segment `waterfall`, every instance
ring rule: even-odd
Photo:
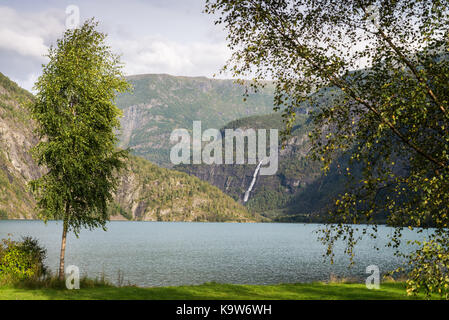
[[[259,172],[261,165],[263,161],[263,158],[258,164],[254,172],[252,180],[248,189],[245,193],[244,196],[243,202],[247,202],[249,197],[250,192],[251,192],[256,180],[258,172]]]

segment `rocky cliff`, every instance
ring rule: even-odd
[[[33,98],[31,94],[20,88],[6,77],[0,73],[0,215],[4,217],[17,218],[31,217],[31,213],[35,203],[33,198],[27,188],[27,181],[39,177],[42,173],[42,169],[39,168],[32,159],[29,150],[37,141],[37,137],[33,134],[33,126],[25,107],[26,104],[31,102]]]
[[[267,83],[266,88],[256,93],[251,91],[244,102],[245,87],[235,83],[231,80],[219,80],[202,77],[178,77],[162,74],[145,74],[126,77],[133,87],[133,92],[120,95],[117,100],[117,105],[122,110],[124,115],[121,121],[122,128],[119,136],[121,147],[129,147],[135,155],[141,156],[163,167],[172,167],[169,157],[170,149],[172,145],[169,139],[172,131],[177,128],[184,128],[191,131],[193,121],[201,121],[203,130],[210,128],[220,128],[229,122],[246,116],[267,114],[271,113],[273,108],[273,84]]]
[[[111,213],[115,219],[178,221],[254,221],[259,220],[258,216],[250,213],[242,206],[216,188],[197,178],[176,171],[160,168],[145,160],[131,155],[127,170],[121,173],[119,187],[115,196],[115,201],[111,206]],[[27,188],[27,182],[42,175],[44,171],[33,160],[29,152],[30,148],[36,144],[38,139],[33,133],[33,124],[28,115],[26,105],[32,102],[33,98],[32,94],[20,88],[16,84],[0,73],[0,218],[36,218],[34,212],[35,202],[32,195]]]
[[[177,165],[174,169],[186,172],[212,184],[241,203],[245,204],[250,210],[259,212],[272,219],[287,221],[320,221],[328,206],[336,194],[344,189],[344,176],[340,174],[336,167],[332,167],[331,171],[326,177],[322,174],[319,164],[314,162],[307,158],[310,148],[308,133],[310,128],[308,114],[299,114],[290,136],[284,149],[279,149],[279,163],[277,172],[273,175],[258,175],[249,196],[248,202],[244,203],[244,196],[250,185],[257,165],[253,164],[213,165]],[[229,123],[222,128],[222,132],[226,129],[277,129],[282,130],[284,126],[281,115],[277,113],[269,115],[247,117]]]
[[[198,178],[184,173],[159,167],[139,157],[131,156],[127,171],[121,175],[121,182],[117,191],[112,209],[115,216],[121,215],[129,219],[155,221],[212,221],[221,222],[228,221],[243,222],[258,221],[262,218],[257,214],[250,214],[245,207],[235,201],[229,196],[224,194],[221,190]]]

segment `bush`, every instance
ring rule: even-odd
[[[433,293],[437,293],[443,298],[449,301],[449,242],[448,238],[438,237],[437,238],[422,242],[416,241],[413,243],[420,245],[421,247],[407,256],[409,259],[409,264],[412,268],[412,269],[407,280],[407,293],[410,295],[415,295],[422,291],[429,299]]]
[[[26,280],[35,279],[39,279],[47,274],[48,270],[44,263],[46,256],[46,249],[40,246],[37,239],[30,237],[22,237],[22,241],[14,241],[10,239],[3,239],[0,244],[0,283],[14,283]]]
[[[8,215],[7,212],[1,209],[0,210],[0,220],[6,220],[8,219]]]

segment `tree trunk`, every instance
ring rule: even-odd
[[[64,217],[63,224],[63,230],[61,244],[60,258],[59,275],[59,280],[63,281],[65,277],[65,269],[64,267],[65,255],[66,239],[68,226],[67,219],[68,209],[66,206],[66,213]]]

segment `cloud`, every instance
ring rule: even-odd
[[[40,71],[41,64],[47,62],[46,54],[50,45],[64,30],[65,15],[64,11],[51,9],[39,12],[19,12],[12,8],[0,6],[0,71],[15,80],[22,87],[30,91]]]
[[[124,6],[122,2],[112,1],[108,10],[104,11],[104,5],[99,5],[95,2],[79,1],[79,5],[82,19],[94,16],[100,21],[100,30],[108,34],[108,42],[114,52],[121,54],[124,65],[124,72],[128,75],[148,73],[163,73],[181,76],[204,76],[211,77],[218,72],[230,56],[223,34],[213,24],[210,18],[201,14],[202,1],[192,0],[182,6],[175,0],[167,2],[160,0],[150,3],[131,0],[132,4]],[[51,44],[61,37],[65,30],[66,8],[64,4],[59,7],[48,7],[53,4],[46,3],[37,10],[29,11],[18,5],[0,6],[0,71],[16,81],[21,86],[28,90],[32,89],[35,79],[41,74],[41,65],[47,62],[46,54]]]
[[[42,57],[48,52],[48,44],[54,39],[57,34],[61,33],[64,29],[64,14],[54,10],[37,13],[26,13],[20,14],[13,9],[6,7],[0,7],[0,15],[2,18],[0,21],[0,50],[9,50],[17,53],[23,56],[31,57],[42,61],[46,58]]]
[[[48,47],[44,45],[44,42],[42,38],[34,36],[26,36],[15,32],[11,30],[0,30],[0,49],[11,50],[20,54],[24,56],[31,56],[42,60],[44,56],[48,50]]]
[[[207,76],[211,77],[214,73],[218,73],[219,70],[230,56],[230,53],[225,43],[217,43],[195,42],[186,44],[155,37],[144,37],[146,38],[135,40],[129,40],[117,39],[111,41],[111,46],[115,52],[122,54],[122,61],[125,63],[124,70],[128,75],[134,74],[151,73],[166,73],[175,75],[192,76]]]

